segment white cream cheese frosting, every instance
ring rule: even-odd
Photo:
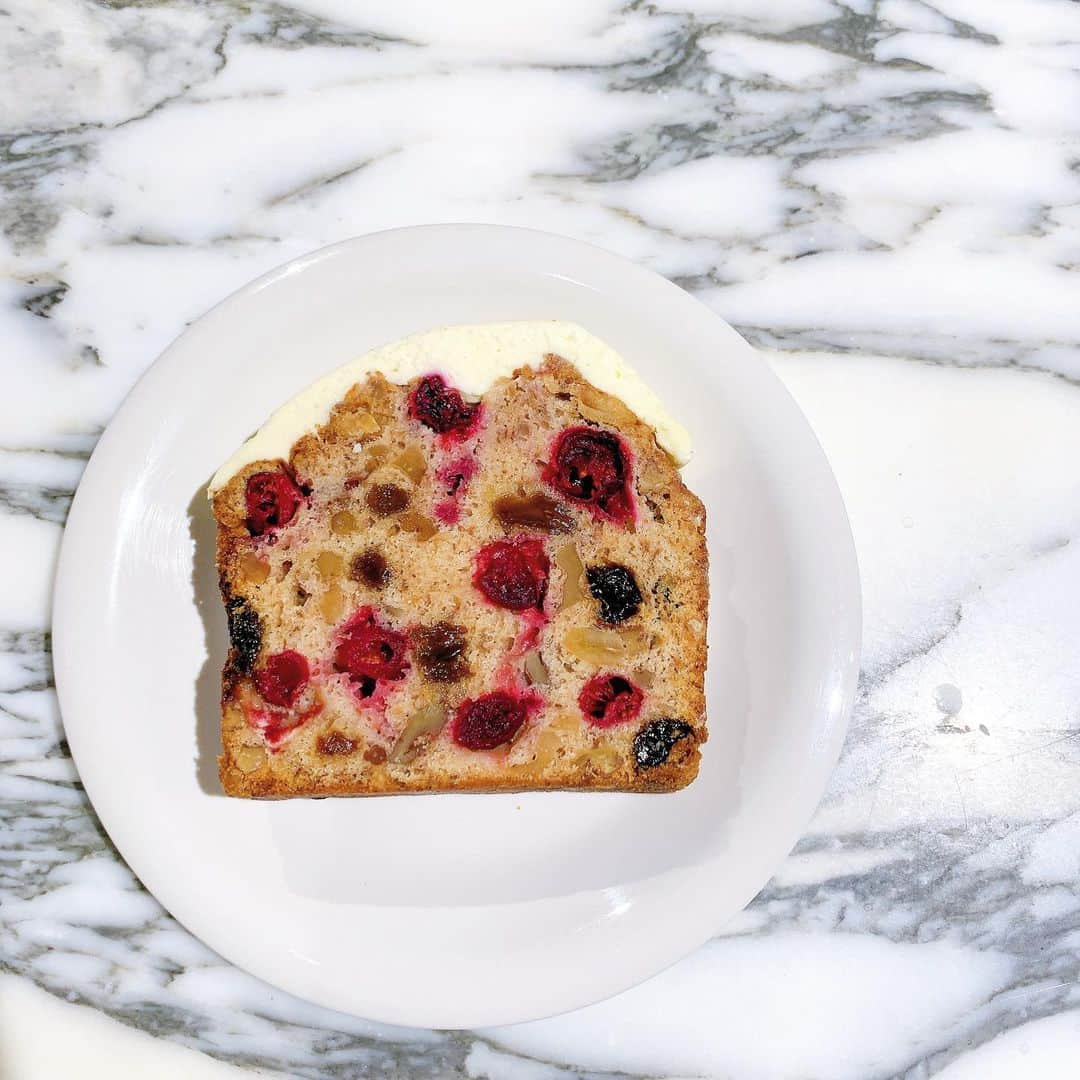
[[[310,385],[273,414],[262,427],[221,466],[208,486],[211,496],[239,470],[254,461],[287,457],[297,439],[328,420],[333,407],[352,386],[376,370],[390,381],[401,385],[428,372],[439,372],[466,395],[481,396],[494,382],[526,364],[538,368],[546,354],[554,353],[573,363],[592,385],[621,399],[638,417],[654,429],[657,442],[681,467],[690,459],[690,436],[640,377],[614,349],[578,325],[553,319],[451,326],[412,335],[374,349],[349,362]]]

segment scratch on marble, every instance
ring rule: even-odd
[[[304,199],[313,194],[333,185],[401,152],[401,148],[393,148],[383,153],[372,156],[345,168],[332,173],[316,176],[282,192],[268,198],[266,206],[275,206]]]
[[[964,771],[964,775],[972,774],[987,767],[997,765],[1005,761],[1014,760],[1041,752],[1054,746],[1080,738],[1080,730],[1073,730],[1041,744],[1021,750],[1011,754],[1002,755],[982,762]]]

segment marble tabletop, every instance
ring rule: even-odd
[[[85,1075],[115,1075],[116,1040],[136,1039],[144,1076],[244,1075],[244,1069],[297,1077],[480,1077],[534,1080],[592,1075],[772,1078],[1076,1077],[1080,1050],[1080,294],[1080,6],[1071,0],[525,0],[518,3],[318,0],[7,0],[0,12],[0,253],[0,551],[0,1010],[0,1074],[22,1080],[74,1038]],[[101,831],[69,755],[50,677],[48,600],[66,509],[94,443],[128,389],[171,339],[224,294],[296,254],[373,229],[443,220],[529,225],[588,239],[650,266],[688,289],[758,345],[807,413],[835,469],[852,518],[866,597],[861,689],[841,761],[807,834],[748,909],[699,952],[634,991],[574,1014],[505,1029],[450,1033],[395,1029],[324,1011],[276,991],[223,962],[178,926],[140,886]]]

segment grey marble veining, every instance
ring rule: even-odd
[[[57,994],[223,1060],[297,1076],[493,1076],[972,1077],[1011,1067],[1019,1038],[1044,1076],[1065,1075],[1080,1049],[1080,692],[1077,535],[1080,530],[1080,5],[1064,0],[833,0],[528,3],[511,19],[498,5],[176,2],[15,1],[0,11],[0,249],[1,253],[0,531],[7,571],[0,618],[0,966]],[[764,348],[817,429],[848,500],[865,583],[866,637],[862,688],[842,761],[806,837],[750,907],[701,952],[637,990],[567,1017],[496,1031],[448,1034],[390,1029],[302,1004],[231,968],[180,929],[132,877],[96,822],[69,758],[51,684],[47,614],[52,568],[66,510],[92,446],[136,377],[183,327],[230,290],[298,253],[371,229],[449,219],[525,224],[587,238],[653,267],[689,289]],[[942,685],[960,690],[959,711],[940,708]]]

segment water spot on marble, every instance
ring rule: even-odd
[[[934,690],[934,699],[939,710],[947,716],[954,716],[961,711],[963,702],[961,690],[953,684],[941,684]]]

